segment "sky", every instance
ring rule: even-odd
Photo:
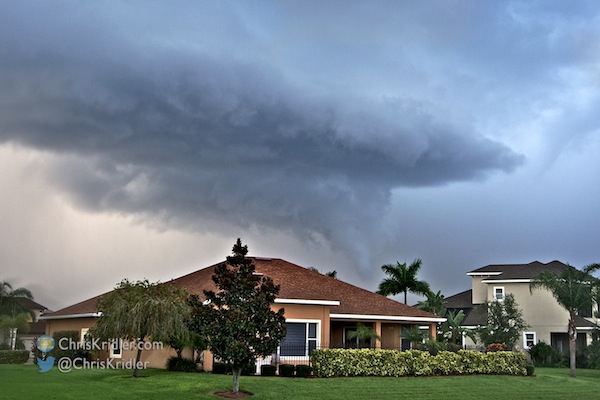
[[[325,272],[336,270],[340,279],[374,291],[384,277],[380,265],[422,259],[420,278],[447,296],[471,288],[466,272],[490,264],[559,260],[579,268],[600,260],[600,5],[595,1],[284,1],[118,1],[89,2],[59,1],[0,1],[0,279],[32,290],[36,300],[53,311],[112,289],[121,279],[166,281],[226,259],[239,236],[251,255],[280,258]]]

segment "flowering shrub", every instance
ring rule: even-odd
[[[347,376],[423,376],[442,375],[487,374],[526,375],[526,359],[524,353],[508,352],[500,352],[484,353],[462,350],[456,353],[443,351],[434,356],[426,352],[415,350],[400,352],[395,350],[351,349],[324,349],[313,351],[311,358],[314,375],[320,377]]]
[[[505,343],[490,343],[486,348],[486,352],[491,352],[506,351],[507,349],[507,347]]]

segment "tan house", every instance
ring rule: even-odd
[[[402,349],[410,345],[401,338],[402,328],[427,327],[431,335],[435,337],[438,323],[445,321],[445,319],[358,287],[280,259],[252,257],[257,273],[270,277],[280,288],[279,296],[273,305],[274,309],[285,308],[287,336],[269,362],[307,362],[311,349],[368,346],[390,349]],[[74,330],[79,331],[82,337],[96,322],[100,315],[95,306],[101,295],[43,316],[47,324],[46,333],[50,335],[57,331]],[[216,290],[212,277],[216,264],[168,282],[203,297],[203,290]],[[371,327],[377,332],[381,339],[370,343],[362,343],[349,339],[348,333],[356,329],[358,323]],[[147,366],[163,368],[169,355],[175,355],[173,350],[165,348],[164,350],[152,350],[143,352],[142,361],[147,362]],[[110,348],[102,356],[116,358],[134,358],[132,350],[129,355],[124,349]],[[212,370],[212,357],[205,352],[205,370]]]
[[[560,306],[549,291],[544,289],[529,290],[529,283],[543,271],[549,271],[559,275],[565,268],[574,268],[559,261],[553,261],[546,264],[535,261],[528,264],[508,264],[488,265],[466,273],[472,278],[472,285],[471,289],[447,298],[447,310],[452,311],[464,310],[466,317],[462,325],[473,329],[486,323],[485,315],[477,311],[476,306],[489,301],[502,301],[506,295],[512,294],[523,313],[523,317],[529,326],[528,330],[522,333],[522,337],[516,348],[520,350],[526,350],[540,341],[550,344],[555,348],[562,352],[568,351],[568,344],[567,323],[569,319],[569,313]],[[578,342],[578,347],[583,347],[592,342],[592,334],[597,322],[591,309],[581,310],[577,318]],[[463,340],[463,345],[468,347],[476,345],[466,337]]]

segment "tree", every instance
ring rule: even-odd
[[[527,329],[528,326],[523,318],[523,314],[515,300],[513,294],[507,294],[503,301],[494,301],[488,302],[482,305],[487,313],[487,322],[486,326],[477,328],[477,334],[482,342],[486,347],[493,343],[504,343],[510,351],[512,350],[515,344],[520,337],[522,332]]]
[[[35,320],[35,313],[30,309],[23,305],[22,300],[25,299],[33,300],[33,296],[30,290],[23,288],[13,289],[10,283],[3,281],[0,285],[0,315],[3,315],[0,326],[7,329],[9,333],[9,345],[12,350],[15,350],[18,330],[28,330],[29,326],[28,322]]]
[[[337,279],[337,272],[338,271],[334,270],[324,273],[324,275],[325,275],[332,278]],[[316,272],[321,273],[318,268],[312,267],[308,267],[309,270]]]
[[[404,303],[407,304],[407,294],[409,291],[413,293],[425,295],[431,291],[428,282],[417,280],[417,275],[421,267],[422,260],[416,259],[407,267],[406,263],[402,263],[397,262],[396,265],[390,264],[383,265],[381,268],[389,278],[384,279],[379,286],[378,293],[386,296],[391,295],[395,295],[400,293],[404,293]]]
[[[133,283],[125,279],[117,285],[115,289],[99,301],[97,307],[102,314],[96,325],[90,332],[92,336],[104,341],[119,339],[125,339],[136,343],[137,352],[133,375],[133,377],[137,377],[142,352],[145,340],[162,341],[175,336],[185,338],[188,332],[187,320],[191,311],[187,302],[188,293],[182,289],[168,283],[151,283],[147,280],[138,281]]]
[[[373,347],[373,340],[380,340],[380,337],[374,329],[370,327],[366,326],[361,323],[357,323],[356,329],[348,331],[346,338],[349,340],[356,340],[357,349],[364,346],[362,345],[368,345],[368,347]]]
[[[284,312],[284,308],[274,312],[271,308],[279,292],[279,287],[268,277],[255,273],[255,267],[251,259],[246,258],[248,250],[239,238],[233,247],[233,255],[228,257],[226,262],[218,265],[212,278],[219,291],[204,291],[205,300],[201,301],[197,295],[191,296],[190,301],[193,309],[190,329],[206,339],[208,347],[216,357],[231,365],[233,372],[232,393],[239,393],[239,379],[243,368],[254,363],[258,357],[265,357],[275,352],[279,344],[286,334]]]
[[[443,294],[439,290],[436,294],[431,291],[425,294],[426,300],[418,302],[417,308],[431,313],[440,316],[444,317],[446,314],[446,301]]]
[[[577,336],[576,321],[576,317],[581,310],[591,305],[594,301],[597,294],[599,285],[598,280],[591,275],[595,271],[600,269],[600,264],[592,264],[585,267],[582,272],[568,265],[559,275],[549,271],[544,271],[536,278],[531,281],[530,286],[530,291],[537,289],[545,289],[550,291],[560,306],[569,312],[568,328],[570,361],[570,376],[576,377],[576,342]]]
[[[461,325],[465,318],[464,310],[460,310],[457,312],[452,311],[446,314],[446,320],[441,326],[442,337],[450,343],[462,345],[462,337],[466,335],[475,341],[475,336],[474,332],[470,329],[466,328]]]

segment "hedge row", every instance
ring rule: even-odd
[[[320,377],[349,376],[420,376],[443,375],[490,374],[515,375],[526,375],[526,358],[524,353],[510,352],[501,352],[485,353],[462,350],[456,352],[441,351],[435,356],[423,351],[413,350],[401,352],[394,350],[352,349],[325,349],[312,351],[311,360],[314,375]]]
[[[8,350],[0,350],[0,364],[22,364],[26,363],[29,358],[30,354],[29,350],[14,350],[16,351]]]

